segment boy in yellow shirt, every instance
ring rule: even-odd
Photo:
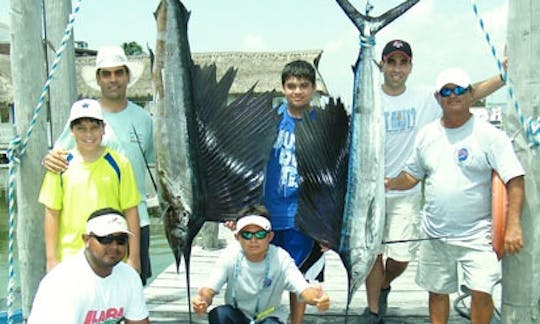
[[[63,173],[46,172],[39,196],[39,202],[45,205],[45,213],[44,226],[47,264],[47,272],[51,270],[55,265],[80,251],[85,246],[80,236],[85,232],[86,221],[91,212],[98,209],[108,207],[122,210],[127,220],[129,231],[135,235],[129,240],[129,254],[127,262],[140,273],[140,260],[139,247],[140,233],[137,206],[141,198],[137,188],[131,164],[124,156],[111,149],[101,145],[105,127],[100,105],[98,101],[90,99],[82,99],[73,104],[69,118],[71,133],[75,140],[77,146],[68,153],[69,168]]]

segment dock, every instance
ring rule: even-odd
[[[184,265],[183,262],[178,273],[175,265],[171,264],[146,287],[144,292],[150,312],[150,319],[152,323],[189,323],[188,301]],[[385,323],[430,323],[428,313],[428,293],[415,284],[414,278],[417,266],[415,262],[411,262],[405,273],[394,281],[388,301],[388,309]],[[325,280],[322,286],[331,298],[331,307],[327,312],[321,313],[313,306],[308,305],[304,323],[309,324],[333,324],[344,323],[345,313],[347,282],[345,270],[338,255],[330,250],[326,255],[326,261]],[[205,250],[198,246],[192,248],[190,279],[190,291],[192,297],[196,294],[197,290],[211,271],[216,259],[223,250]],[[367,304],[365,288],[363,285],[354,296],[349,309],[349,323],[361,323],[360,316]],[[237,244],[230,231],[220,228],[220,238],[224,239],[228,244]],[[451,306],[450,323],[469,323],[469,321],[459,315]],[[192,323],[208,323],[206,316],[202,316],[192,313]],[[214,306],[223,304],[223,293],[214,298]],[[288,293],[284,293],[282,300],[282,305],[288,305]],[[458,296],[451,295],[451,302]]]

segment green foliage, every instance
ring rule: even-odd
[[[122,47],[127,55],[139,55],[144,53],[142,46],[137,43],[138,42],[132,41],[131,42],[125,43],[122,44]]]

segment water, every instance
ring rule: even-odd
[[[174,261],[173,255],[168,245],[164,232],[163,226],[156,211],[151,219],[151,235],[150,254],[151,258],[153,275],[148,281],[147,286],[168,266]],[[8,247],[8,219],[7,202],[4,195],[0,195],[0,284],[0,312],[7,310],[6,299],[7,294],[8,276],[7,251]],[[21,304],[19,279],[17,275],[19,273],[18,264],[15,263],[15,277],[16,283],[15,308],[19,309]],[[17,260],[16,254],[14,259]],[[15,254],[17,249],[15,246]]]

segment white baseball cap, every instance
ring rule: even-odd
[[[253,215],[247,215],[249,216],[244,216],[238,219],[237,223],[236,224],[236,232],[234,233],[239,233],[242,229],[249,225],[255,225],[260,227],[264,230],[269,231],[271,231],[271,224],[268,218],[264,217],[265,216]]]
[[[440,72],[436,80],[436,90],[439,91],[447,84],[454,84],[461,87],[466,88],[471,85],[471,81],[469,75],[463,70],[459,68],[449,68]]]
[[[109,68],[122,66],[126,66],[130,74],[130,80],[128,84],[128,87],[132,86],[140,77],[142,74],[145,66],[140,62],[135,62],[129,61],[122,47],[118,46],[104,46],[98,50],[95,62],[95,66],[82,66],[81,75],[86,84],[87,84],[92,88],[96,90],[100,90],[100,88],[96,81],[96,73],[98,69],[105,68]]]
[[[77,101],[72,105],[68,121],[68,124],[70,124],[75,120],[82,118],[90,118],[102,121],[104,120],[100,103],[93,99],[83,99],[78,101]]]
[[[119,214],[110,212],[110,214],[106,214],[95,217],[88,220],[86,228],[86,234],[89,234],[93,233],[97,236],[105,236],[116,233],[127,233],[125,234],[134,235],[128,229],[127,222],[123,216]]]

